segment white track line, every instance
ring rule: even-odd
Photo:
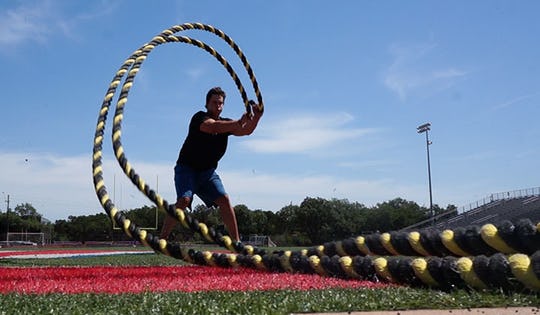
[[[102,252],[76,253],[54,253],[46,254],[48,253],[38,254],[20,254],[19,255],[20,251],[13,251],[13,255],[9,255],[0,257],[0,259],[6,258],[15,259],[34,259],[39,258],[37,259],[44,258],[42,259],[51,258],[64,258],[77,257],[100,256],[118,255],[131,254],[146,254],[155,253],[152,251],[106,251]]]

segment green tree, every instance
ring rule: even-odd
[[[10,222],[10,231],[38,232],[40,232],[42,228],[41,219],[42,216],[38,212],[30,203],[23,203],[16,206],[10,214],[9,220]]]
[[[234,207],[234,211],[236,216],[238,227],[239,232],[240,234],[245,236],[246,235],[254,234],[252,220],[252,215],[250,210],[246,205],[240,204],[235,206]]]
[[[54,224],[54,236],[53,240],[60,241],[69,241],[70,239],[69,229],[69,225],[68,221],[62,219],[60,220],[56,220]]]
[[[31,217],[29,216],[37,217],[41,218],[41,216],[33,206],[29,203],[24,203],[16,206],[14,210],[13,209],[14,214],[16,214],[22,217]]]
[[[420,206],[416,203],[412,201],[408,201],[401,198],[397,198],[378,204],[369,210],[367,221],[368,231],[364,232],[375,232],[373,231],[385,232],[397,230],[423,220],[427,218],[429,210]]]
[[[299,221],[305,223],[304,229],[306,234],[313,244],[318,244],[329,241],[343,239],[354,235],[356,231],[364,226],[364,213],[366,209],[362,204],[356,203],[350,203],[347,199],[341,200],[336,199],[328,200],[321,198],[307,198],[300,204]]]
[[[308,197],[303,200],[300,206],[290,205],[283,208],[277,213],[281,227],[275,230],[283,235],[279,240],[292,241],[294,245],[312,245],[353,236],[356,232],[365,226],[365,217],[366,207],[358,203],[351,203],[347,200],[315,198]]]
[[[305,225],[300,218],[300,206],[291,204],[284,207],[277,212],[278,221],[280,222],[275,231],[277,235],[274,235],[274,239],[279,243],[284,245],[301,246],[312,244],[305,231]]]
[[[124,212],[126,217],[130,219],[131,221],[136,222],[139,227],[144,228],[154,228],[158,225],[159,221],[159,215],[155,206],[150,207],[145,205],[145,206],[138,208],[132,209]]]
[[[105,213],[99,213],[99,214],[83,216],[69,216],[65,227],[68,240],[84,242],[89,241],[112,241],[112,225],[110,220]]]
[[[237,220],[238,224],[240,233],[245,236],[254,235],[270,235],[274,232],[272,227],[276,225],[276,214],[270,211],[256,210],[250,210],[247,206],[243,205],[237,205],[234,207]]]
[[[277,213],[278,220],[281,224],[276,227],[275,232],[278,234],[289,234],[300,231],[299,223],[297,216],[299,210],[299,206],[290,204],[282,208]]]

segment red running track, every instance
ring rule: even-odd
[[[387,286],[387,284],[356,280],[348,280],[304,274],[273,273],[243,268],[228,268],[193,266],[153,267],[144,266],[126,267],[101,267],[0,267],[0,293],[4,294],[13,292],[29,294],[62,293],[105,293],[109,294],[177,291],[188,292],[211,291],[246,291],[279,290],[289,289],[294,290],[310,290],[336,288],[379,288]]]

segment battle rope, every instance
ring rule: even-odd
[[[249,111],[250,102],[237,74],[225,59],[211,47],[198,40],[173,34],[187,30],[200,30],[209,32],[224,40],[239,57],[249,76],[261,111],[263,107],[263,99],[253,72],[245,56],[233,40],[220,30],[208,25],[197,23],[187,23],[167,29],[137,50],[127,59],[116,73],[107,91],[100,110],[94,139],[93,158],[93,179],[96,193],[103,207],[112,220],[129,236],[152,248],[157,252],[195,264],[228,267],[242,266],[275,272],[292,272],[315,273],[327,276],[385,281],[446,289],[468,287],[479,289],[500,288],[507,290],[540,290],[540,223],[535,224],[527,220],[516,223],[504,222],[497,225],[487,224],[480,228],[476,226],[443,231],[428,229],[418,231],[378,233],[346,239],[298,251],[284,251],[269,253],[262,249],[240,243],[233,243],[230,237],[222,234],[193,218],[182,209],[176,209],[148,186],[129,163],[121,143],[121,124],[128,95],[137,73],[150,52],[156,47],[165,43],[187,43],[205,50],[222,64],[236,84],[245,106]],[[110,106],[123,78],[113,121],[112,140],[116,159],[133,184],[161,210],[176,218],[182,225],[201,235],[209,241],[235,252],[226,254],[200,251],[161,239],[138,226],[117,209],[108,194],[103,180],[102,159],[102,147],[106,121]]]
[[[115,155],[124,172],[131,180],[136,187],[158,206],[159,210],[164,210],[177,219],[182,225],[202,234],[206,239],[234,251],[252,254],[256,252],[251,246],[245,246],[240,243],[233,243],[229,236],[223,236],[190,216],[181,209],[175,209],[174,205],[169,205],[162,197],[155,193],[135,171],[127,160],[121,142],[121,125],[124,107],[127,102],[127,97],[136,75],[147,56],[156,46],[170,42],[179,42],[188,43],[203,49],[213,55],[227,70],[237,85],[247,110],[249,110],[250,102],[239,78],[227,61],[211,47],[200,41],[191,38],[174,36],[174,33],[192,29],[208,31],[218,36],[231,46],[242,62],[251,80],[259,105],[259,109],[263,111],[263,100],[254,74],[246,58],[240,49],[229,36],[214,27],[198,23],[194,24],[187,23],[175,26],[163,32],[137,50],[128,58],[117,72],[111,83],[104,99],[98,120],[94,145],[94,182],[97,194],[103,206],[111,218],[130,236],[133,229],[145,235],[139,235],[144,244],[148,243],[155,250],[167,254],[167,240],[157,240],[145,230],[139,229],[120,213],[114,206],[107,193],[103,182],[101,165],[103,136],[107,114],[113,97],[123,77],[127,74],[119,95],[114,119],[112,136]]]

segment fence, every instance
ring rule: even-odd
[[[530,188],[510,191],[491,194],[481,199],[461,207],[458,209],[458,213],[463,213],[483,206],[493,202],[510,199],[540,196],[540,187],[536,187],[534,188]]]
[[[504,211],[512,210],[515,205],[510,205],[514,199],[518,205],[516,215],[521,214],[522,211],[529,211],[532,209],[528,205],[534,206],[536,202],[540,199],[540,186],[534,188],[530,188],[491,194],[484,198],[468,204],[458,209],[458,215],[451,218],[446,217],[454,211],[445,212],[433,217],[402,229],[402,231],[428,227],[436,227],[440,228],[458,225],[464,222],[478,224],[484,223],[488,220],[497,217]],[[487,209],[493,209],[495,213],[485,214]],[[507,216],[513,218],[514,216]]]

